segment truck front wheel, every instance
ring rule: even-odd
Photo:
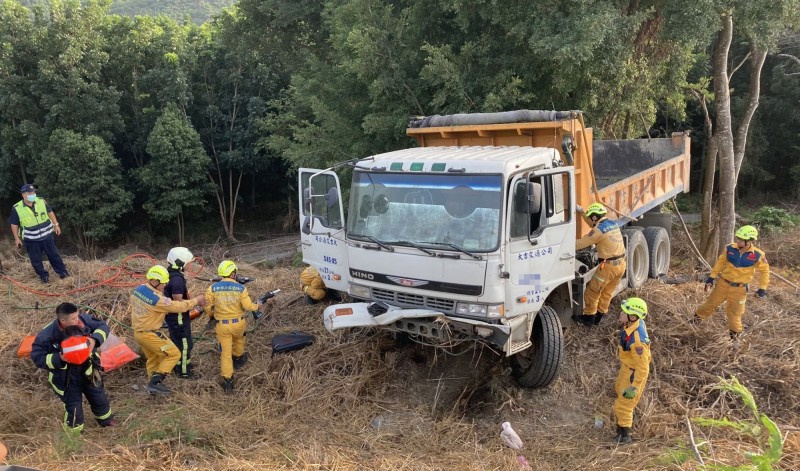
[[[534,319],[531,337],[532,346],[527,349],[512,356],[511,359],[512,373],[521,386],[531,388],[547,387],[554,379],[557,374],[561,364],[564,344],[561,324],[555,309],[544,305]]]

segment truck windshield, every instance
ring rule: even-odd
[[[438,250],[456,251],[450,244],[471,252],[487,252],[495,250],[499,242],[500,217],[502,200],[502,179],[500,175],[395,173],[356,171],[353,176],[348,221],[348,237],[363,240],[376,239],[386,244],[407,245],[413,244]]]

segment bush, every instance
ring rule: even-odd
[[[796,226],[800,223],[800,217],[782,209],[769,206],[763,206],[753,213],[748,219],[751,224],[758,227],[761,232],[768,233],[781,233]]]

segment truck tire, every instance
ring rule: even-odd
[[[512,373],[521,386],[531,388],[538,388],[548,386],[554,379],[559,371],[563,355],[564,342],[560,320],[555,310],[548,306],[543,306],[534,320],[531,338],[532,346],[527,349],[516,354],[511,357]]]
[[[641,287],[647,279],[650,266],[649,253],[646,239],[640,230],[631,228],[622,230],[628,241],[626,251],[627,272],[626,275],[629,287],[635,289]]]
[[[652,226],[644,229],[643,234],[647,243],[649,255],[649,278],[657,278],[667,273],[670,266],[671,248],[671,242],[668,234],[666,230],[659,226]]]

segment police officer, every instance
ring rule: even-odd
[[[617,423],[617,435],[614,440],[617,443],[624,444],[632,442],[630,431],[632,427],[634,409],[641,398],[649,373],[649,365],[651,360],[650,341],[648,336],[644,319],[647,315],[648,309],[645,301],[634,296],[622,302],[619,320],[622,327],[619,333],[618,355],[620,360],[620,368],[615,383],[616,398],[613,408]]]
[[[43,266],[42,252],[46,255],[52,267],[62,279],[70,276],[57,248],[52,234],[61,235],[60,225],[50,205],[42,198],[37,197],[35,187],[30,184],[25,184],[19,189],[23,199],[15,204],[8,221],[17,247],[21,247],[24,242],[31,264],[43,283],[49,283],[49,273]]]
[[[197,305],[205,305],[205,297],[201,295],[189,300],[181,301],[173,301],[162,294],[165,285],[169,280],[167,269],[160,265],[155,265],[149,269],[146,275],[147,282],[135,288],[130,303],[132,327],[134,331],[134,338],[141,348],[143,353],[147,360],[146,365],[147,374],[151,381],[144,388],[151,394],[169,395],[171,391],[163,382],[166,376],[170,373],[181,358],[180,350],[176,347],[172,341],[159,330],[163,324],[165,315],[169,313],[182,313]]]
[[[706,280],[706,289],[713,287],[710,295],[704,303],[696,310],[696,319],[704,320],[712,316],[719,305],[726,301],[727,326],[732,340],[737,341],[739,336],[743,329],[742,318],[744,313],[748,287],[752,281],[755,272],[759,272],[759,287],[755,295],[764,298],[769,282],[770,270],[764,252],[754,246],[753,242],[757,240],[758,232],[756,228],[749,225],[744,225],[735,232],[735,242],[727,246],[724,253],[720,255],[709,276]]]
[[[109,326],[103,321],[85,313],[79,313],[76,305],[69,303],[60,303],[56,309],[56,319],[45,327],[36,337],[32,347],[31,358],[36,366],[48,371],[48,383],[65,406],[64,427],[67,432],[80,433],[84,428],[84,419],[82,402],[85,395],[96,421],[103,427],[115,426],[117,422],[114,418],[99,370],[99,356],[95,350],[108,338]],[[72,346],[61,347],[73,335],[81,337],[81,341]]]
[[[239,370],[246,364],[248,357],[245,351],[245,335],[246,322],[243,315],[248,311],[260,310],[262,306],[261,302],[253,303],[245,286],[237,281],[237,266],[232,260],[224,260],[218,267],[218,275],[223,279],[211,285],[207,290],[205,296],[214,311],[214,317],[217,321],[216,332],[221,349],[221,375],[223,379],[222,386],[226,394],[231,394],[234,388],[233,379],[234,369]]]
[[[596,244],[600,264],[587,286],[584,296],[584,305],[583,314],[571,316],[574,322],[588,326],[597,325],[608,311],[613,293],[626,270],[625,251],[622,234],[616,222],[606,218],[607,209],[600,203],[593,203],[584,211],[579,205],[577,209],[592,226],[592,230],[576,242],[576,251]]]
[[[176,375],[180,378],[192,378],[191,353],[193,346],[190,311],[179,313],[170,313],[165,316],[170,338],[180,351],[181,357],[175,368]],[[186,265],[194,259],[193,253],[184,247],[174,247],[167,254],[169,280],[166,284],[163,295],[175,301],[181,301],[189,298],[184,271]]]

